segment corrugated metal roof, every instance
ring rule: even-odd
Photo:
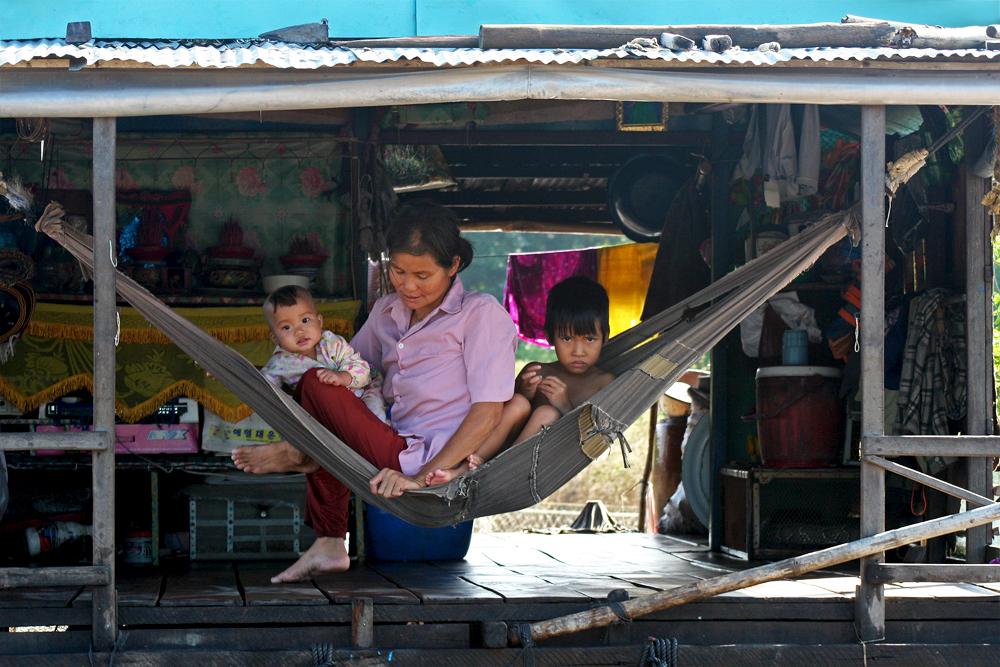
[[[253,40],[185,42],[173,41],[98,41],[77,45],[69,44],[60,39],[24,41],[0,41],[0,66],[17,64],[44,58],[73,58],[87,64],[120,61],[167,67],[237,68],[243,66],[262,65],[290,69],[313,69],[342,66],[358,62],[382,63],[419,62],[431,66],[453,66],[523,62],[535,64],[573,64],[600,59],[642,59],[676,63],[770,65],[793,61],[861,61],[884,60],[913,61],[969,59],[984,60],[1000,60],[1000,50],[951,50],[878,48],[804,48],[767,52],[732,50],[722,53],[701,51],[679,52],[648,48],[628,47],[606,50],[500,50],[405,48],[334,48]]]

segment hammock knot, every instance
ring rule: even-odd
[[[887,163],[887,171],[885,179],[885,185],[886,193],[890,198],[894,197],[899,187],[909,181],[926,163],[926,159],[929,155],[929,151],[924,148],[909,152],[894,162]]]
[[[617,440],[621,451],[624,469],[631,467],[628,455],[632,450],[623,433],[625,425],[612,417],[596,406],[591,404],[591,415],[596,432],[600,435],[605,445],[605,449],[609,448]]]

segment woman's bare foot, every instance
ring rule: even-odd
[[[485,462],[483,458],[477,454],[473,453],[467,457],[467,467],[469,471],[474,471]]]
[[[469,466],[465,462],[452,469],[437,469],[426,475],[425,482],[427,486],[439,485],[447,483],[469,470]]]
[[[280,583],[306,581],[320,574],[346,571],[350,565],[350,560],[346,548],[344,538],[319,537],[310,547],[291,567],[271,578],[271,583]]]
[[[307,455],[294,448],[287,441],[282,441],[263,445],[254,445],[242,446],[232,449],[231,457],[237,468],[245,472],[259,474],[285,472],[313,473],[321,467]]]

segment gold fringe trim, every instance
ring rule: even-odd
[[[182,380],[172,384],[149,399],[135,406],[128,406],[116,399],[116,415],[127,423],[133,423],[153,413],[167,402],[181,396],[192,398],[227,421],[236,423],[252,415],[254,411],[244,403],[234,406],[225,403],[204,389],[187,380]],[[93,377],[88,374],[79,374],[61,381],[31,396],[25,396],[6,380],[0,376],[0,392],[23,413],[37,409],[43,404],[54,400],[74,391],[85,389],[93,392]]]
[[[26,334],[40,337],[82,341],[93,341],[93,328],[89,326],[65,324],[33,321],[28,324]],[[242,327],[206,329],[207,333],[224,343],[258,342],[269,339],[270,331],[266,325],[254,325]],[[122,328],[120,335],[120,344],[173,344],[171,340],[156,328]],[[348,338],[353,334],[353,326],[351,322],[339,319],[324,320],[324,329]]]
[[[26,396],[20,393],[17,389],[0,375],[0,394],[2,394],[22,412],[27,412],[38,409],[43,403],[49,402],[74,391],[85,389],[92,391],[93,387],[93,380],[91,374],[79,374],[65,379],[31,396]]]

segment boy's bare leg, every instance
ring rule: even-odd
[[[291,566],[279,574],[271,578],[271,583],[278,583],[295,582],[308,580],[320,574],[346,571],[350,565],[350,561],[346,548],[344,538],[326,537],[319,537],[301,557]]]
[[[475,453],[456,467],[450,470],[440,469],[435,470],[428,475],[425,481],[429,486],[446,483],[470,469],[469,463],[477,459],[480,465],[491,458],[506,446],[511,434],[518,430],[531,413],[530,403],[523,395],[515,393],[513,397],[504,404],[499,424],[480,446]]]
[[[232,450],[231,457],[238,469],[246,472],[258,474],[285,472],[312,473],[321,467],[307,455],[291,446],[288,442],[282,441],[263,445],[253,445],[236,447]]]
[[[526,424],[516,439],[513,444],[517,444],[530,437],[540,432],[542,428],[555,422],[563,415],[555,408],[547,404],[536,409],[531,415]]]

